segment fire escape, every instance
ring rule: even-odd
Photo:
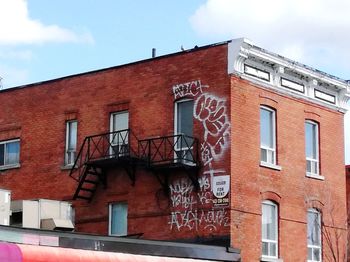
[[[128,129],[91,136],[85,138],[69,175],[79,183],[72,199],[82,199],[91,201],[99,184],[107,186],[107,172],[113,169],[118,168],[124,169],[134,186],[135,182],[135,178],[136,168],[142,168],[151,172],[155,175],[165,192],[169,193],[169,176],[176,171],[182,170],[189,177],[197,189],[198,187],[198,172],[200,167],[198,153],[198,139],[181,134],[138,140],[134,134]]]

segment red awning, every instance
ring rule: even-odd
[[[0,243],[0,261],[13,262],[89,262],[153,262],[178,262],[182,261],[191,262],[206,261],[204,260],[196,260],[192,259],[176,258],[153,256],[139,255],[109,252],[95,251],[76,249],[29,245]]]

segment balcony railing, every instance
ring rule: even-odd
[[[105,163],[111,160],[119,160],[131,157],[137,157],[138,152],[132,148],[137,148],[138,140],[129,129],[119,130],[121,131],[111,132],[90,136],[85,138],[71,170],[70,175],[73,179],[79,181],[83,175],[85,166],[91,164]]]
[[[74,179],[79,182],[75,193],[73,199],[81,198],[90,201],[96,191],[97,187],[101,181],[107,187],[107,182],[106,175],[109,169],[114,168],[118,166],[124,169],[131,180],[133,186],[135,183],[135,176],[136,166],[145,167],[153,170],[154,174],[157,178],[166,192],[169,190],[168,181],[169,169],[173,169],[184,168],[187,174],[194,184],[198,189],[198,170],[199,166],[198,147],[198,139],[181,134],[138,140],[129,129],[119,131],[90,136],[85,138],[70,172],[70,176]]]
[[[138,146],[138,154],[140,158],[146,161],[148,167],[173,166],[185,165],[188,166],[198,166],[198,141],[196,138],[188,136],[181,134],[176,135],[172,135],[141,140],[139,141]]]

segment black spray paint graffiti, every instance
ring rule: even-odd
[[[179,232],[181,229],[196,230],[200,227],[211,230],[217,230],[221,227],[229,227],[229,216],[225,208],[216,209],[212,208],[208,210],[198,209],[197,205],[204,206],[213,202],[210,184],[208,176],[203,176],[199,178],[199,183],[200,187],[199,192],[195,193],[192,183],[189,179],[185,178],[177,180],[170,186],[171,194],[171,199],[172,207],[177,210],[170,213],[171,215],[169,224],[171,229],[176,228]]]

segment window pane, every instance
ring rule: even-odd
[[[0,144],[0,166],[4,165],[4,144]]]
[[[317,159],[317,125],[312,123],[306,122],[305,125],[305,143],[306,153],[306,157],[314,159]]]
[[[320,249],[316,248],[314,248],[313,251],[313,257],[314,261],[320,261]]]
[[[127,129],[129,128],[129,113],[127,112],[120,112],[122,113],[117,113],[112,115],[112,127],[111,132],[115,132]],[[128,133],[126,130],[125,132],[121,132],[113,135],[112,139],[111,139],[113,144],[119,144],[117,145],[123,144],[127,144],[128,142]]]
[[[270,243],[270,254],[268,255],[273,256],[277,256],[277,252],[276,245],[275,243]]]
[[[69,122],[68,125],[69,130],[68,133],[69,137],[68,138],[68,150],[73,151],[77,150],[76,149],[77,139],[77,122],[75,121],[73,122]]]
[[[193,99],[189,101],[181,102],[177,103],[177,133],[180,134],[184,134],[189,136],[193,136]]]
[[[313,252],[312,248],[308,248],[308,260],[312,260],[312,250]]]
[[[111,131],[114,132],[114,131],[118,131],[126,129],[128,129],[128,123],[129,119],[128,115],[129,116],[128,112],[121,112],[123,113],[119,113],[113,114],[113,126]]]
[[[18,141],[16,142],[11,142],[6,144],[6,148],[5,163],[6,165],[15,164],[19,163],[19,143]]]
[[[272,240],[277,240],[277,234],[276,230],[277,226],[276,215],[276,206],[268,204],[263,204],[262,207],[262,238]]]
[[[269,110],[261,108],[260,111],[260,129],[261,141],[261,145],[266,147],[273,148],[274,148],[274,129],[273,131],[274,125],[273,126],[274,118],[273,120],[274,115],[273,112]]]
[[[113,204],[111,210],[111,234],[120,236],[123,235],[127,235],[127,203],[116,203],[118,204]]]
[[[268,255],[268,243],[266,242],[262,242],[262,254],[264,255]]]
[[[320,246],[321,240],[321,231],[320,218],[320,214],[316,212],[310,211],[308,213],[307,229],[308,227],[308,237],[307,235],[308,243],[309,245]]]
[[[267,162],[267,150],[265,149],[261,149],[261,161],[266,162]]]

